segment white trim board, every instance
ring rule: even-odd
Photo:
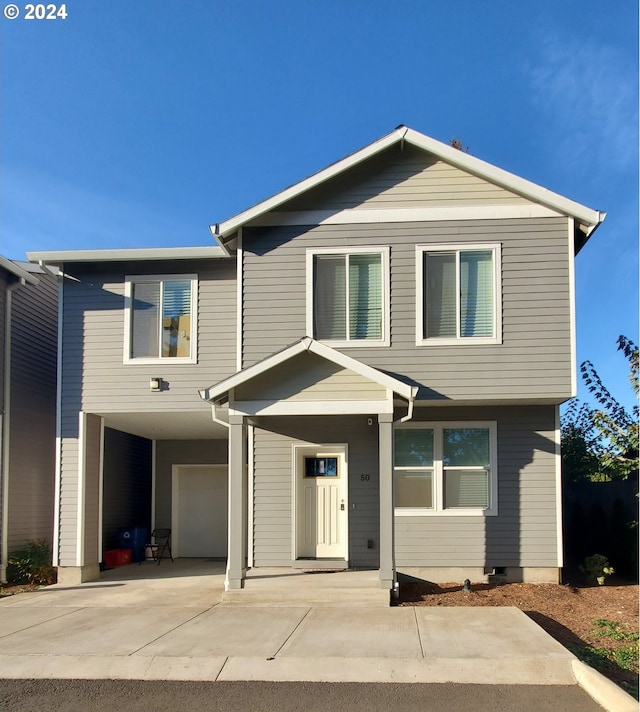
[[[239,227],[236,250],[236,323],[236,371],[241,371],[243,362],[243,287],[244,283],[243,274],[244,253],[242,228]]]
[[[86,469],[86,436],[87,414],[81,410],[78,414],[78,459],[77,482],[77,502],[76,525],[76,566],[80,567],[84,565],[84,544],[85,522],[85,497],[86,493],[85,489]]]
[[[105,448],[104,443],[105,424],[104,417],[99,417],[100,427],[99,454],[99,477],[98,500],[98,530],[97,534],[98,544],[97,561],[102,563],[103,531],[103,513],[104,491],[104,452]]]
[[[27,271],[14,262],[0,255],[0,266],[25,283],[28,283],[32,285],[38,285],[40,280],[33,274]]]
[[[423,222],[472,220],[519,219],[562,216],[559,212],[541,205],[525,204],[521,205],[446,206],[439,206],[412,208],[357,209],[280,212],[276,211],[262,215],[251,222],[251,227],[319,225],[362,224]]]
[[[255,416],[262,415],[367,415],[386,413],[393,413],[393,399],[381,399],[379,400],[327,401],[240,401],[229,405],[229,415]]]
[[[575,261],[572,256],[574,239],[574,220],[569,217],[568,224],[568,259],[569,281],[570,330],[570,354],[571,362],[570,366],[571,380],[571,397],[576,397],[578,392],[577,377],[577,345],[576,322],[576,305],[575,282]]]
[[[254,563],[254,496],[255,484],[254,480],[255,472],[255,429],[253,425],[247,425],[247,478],[248,500],[247,523],[248,528],[247,535],[247,564],[248,568],[253,568]]]
[[[83,250],[45,251],[29,252],[25,254],[30,262],[40,262],[58,265],[65,263],[78,262],[138,261],[182,260],[189,259],[209,259],[226,258],[230,256],[227,250],[218,246],[202,246],[198,247],[141,248]]]
[[[563,547],[563,517],[562,494],[562,475],[561,442],[560,407],[556,405],[555,414],[555,484],[556,506],[557,555],[558,557],[557,565],[560,570],[564,564]]]

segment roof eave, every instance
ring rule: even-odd
[[[12,261],[0,255],[0,266],[12,274],[23,282],[36,286],[40,282],[39,278],[23,269]]]
[[[565,214],[594,229],[601,221],[601,213],[597,210],[592,209],[489,163],[481,159],[408,128],[404,140],[408,143],[436,155],[445,161],[462,169],[475,174],[511,191],[521,194],[525,197]]]
[[[574,231],[574,255],[577,256],[591,238],[597,229],[606,217],[606,213],[599,213],[599,220],[597,224],[590,226],[592,225],[577,224]]]
[[[292,199],[345,171],[399,142],[405,142],[426,151],[451,164],[531,200],[574,218],[591,231],[602,221],[600,212],[587,207],[498,167],[418,132],[405,126],[399,126],[388,134],[359,150],[228,219],[210,227],[212,235],[223,245],[224,239],[246,224]]]
[[[43,251],[27,252],[27,259],[32,262],[56,265],[61,265],[65,263],[72,263],[148,261],[205,259],[217,259],[229,257],[229,252],[224,248],[217,246],[204,246],[200,247],[144,248],[89,250]]]
[[[321,170],[247,209],[217,224],[211,226],[212,234],[220,240],[234,232],[239,228],[259,216],[276,208],[289,200],[351,168],[402,140],[407,128],[401,126],[365,147],[335,162]]]
[[[345,368],[353,370],[363,376],[391,390],[409,401],[415,400],[418,391],[417,387],[406,384],[374,368],[356,360],[328,346],[309,337],[304,337],[292,345],[231,376],[212,387],[199,390],[199,394],[202,399],[208,402],[218,403],[221,399],[225,399],[230,390],[268,371],[278,365],[306,351],[322,357]]]

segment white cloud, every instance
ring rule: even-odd
[[[588,165],[596,169],[602,160],[611,168],[624,170],[634,166],[638,144],[637,79],[634,61],[618,48],[588,40],[547,35],[537,42],[540,53],[538,61],[529,65],[527,71],[532,90],[531,99],[545,120],[550,122],[550,132],[561,139],[558,149],[568,171],[578,166]]]

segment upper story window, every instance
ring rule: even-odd
[[[495,423],[423,423],[415,422],[396,428],[394,432],[394,481],[396,514],[405,515],[442,514],[454,515],[497,514],[496,428]]]
[[[487,344],[501,343],[501,248],[499,244],[457,246],[417,246],[417,272],[418,278],[417,301],[417,345],[442,345],[464,343]]]
[[[389,321],[388,307],[389,299],[389,248],[345,248],[312,250],[307,253],[307,332],[316,339],[340,346],[361,345],[388,345]]]
[[[146,276],[125,277],[125,362],[144,363],[167,359],[196,363],[196,325],[197,279],[196,275]]]

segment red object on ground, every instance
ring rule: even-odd
[[[132,549],[116,549],[105,551],[103,559],[105,566],[112,568],[125,565],[131,563],[132,553]]]

